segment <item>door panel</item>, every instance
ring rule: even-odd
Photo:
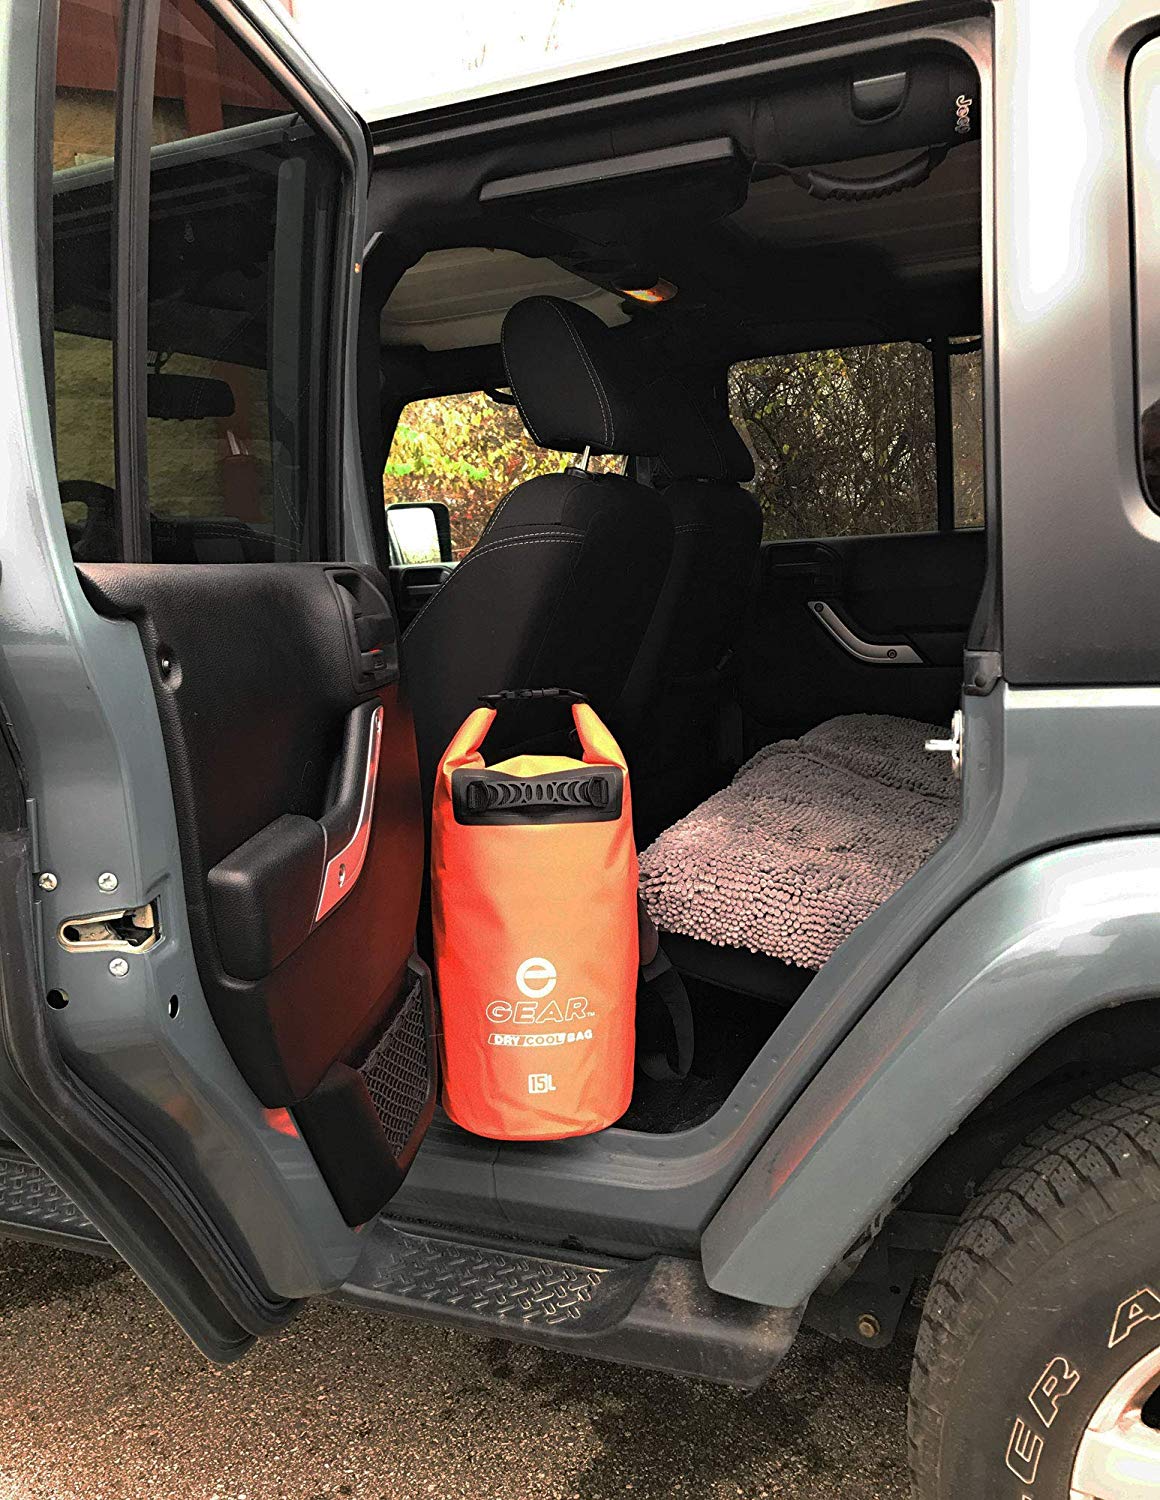
[[[352,1162],[331,1185],[347,1217],[376,1211],[400,1179],[434,1107],[433,1055],[428,1057],[424,1087],[406,1078],[406,1130],[392,1142],[358,1070],[415,990],[412,954],[425,852],[415,747],[410,711],[400,692],[396,635],[385,580],[371,569],[336,565],[111,565],[81,568],[86,595],[102,614],[136,622],[150,671],[173,789],[190,928],[201,983],[216,1023],[240,1071],[265,1107],[291,1107],[323,1165]],[[379,1088],[391,1089],[392,1058],[381,1056]]]
[[[219,1027],[248,1082],[267,1107],[297,1103],[318,1085],[331,1063],[361,1041],[402,987],[413,941],[423,858],[423,838],[411,717],[399,694],[397,650],[385,583],[369,570],[305,565],[112,565],[81,568],[87,595],[101,613],[136,621],[151,671],[174,792],[188,905],[199,973]],[[343,884],[340,901],[316,922],[326,857],[349,842],[333,824],[333,812],[351,799],[340,787],[345,728],[359,707],[374,700],[381,708],[381,742],[368,849],[360,871]]]
[[[366,493],[342,456],[354,449],[354,405],[344,394],[370,170],[364,128],[302,55],[273,12],[224,0],[96,0],[60,8],[71,29],[56,78],[59,97],[86,90],[86,111],[38,109],[54,59],[56,6],[0,8],[0,91],[20,104],[0,167],[4,202],[40,203],[44,214],[7,216],[0,321],[11,358],[0,373],[8,565],[20,584],[0,597],[0,698],[17,762],[0,832],[14,850],[0,888],[4,983],[0,985],[0,1130],[52,1176],[213,1358],[229,1358],[292,1317],[295,1300],[341,1286],[361,1253],[356,1232],[396,1189],[434,1108],[431,983],[412,953],[424,848],[412,727],[398,672],[395,623],[386,583],[373,569]]]
[[[739,651],[747,752],[778,738],[797,736],[824,720],[848,713],[880,713],[947,723],[959,699],[962,676],[962,653],[986,568],[983,531],[965,531],[767,543],[762,550],[758,588]]]

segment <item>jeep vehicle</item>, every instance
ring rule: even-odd
[[[878,1347],[925,1288],[909,1412],[914,1485],[920,1500],[1118,1500],[1160,1493],[1160,5],[854,0],[781,7],[708,43],[598,58],[491,90],[470,78],[436,102],[360,119],[311,62],[278,11],[252,0],[5,0],[0,3],[0,403],[5,496],[0,544],[0,1232],[123,1256],[208,1358],[235,1360],[315,1297],[751,1389],[771,1379],[801,1326]],[[613,1128],[550,1144],[482,1139],[441,1113],[426,839],[435,766],[479,695],[553,687],[586,693],[628,757],[644,900],[683,989],[690,1064],[669,1066],[665,1011],[642,983],[633,1103]],[[503,721],[506,752],[559,744],[555,705],[525,696]],[[543,999],[555,975],[549,953],[524,965],[522,993]]]

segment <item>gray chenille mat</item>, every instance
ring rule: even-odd
[[[766,745],[739,770],[731,783],[660,835],[640,856],[640,890],[657,927],[716,944],[743,948],[812,970],[820,967],[848,935],[922,865],[956,825],[960,792],[946,755],[925,752],[923,740],[946,731],[912,720],[880,715],[850,715],[825,722],[800,738]]]

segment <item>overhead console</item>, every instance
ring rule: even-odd
[[[597,205],[610,212],[639,207],[646,188],[650,216],[720,216],[740,205],[750,181],[787,173],[815,196],[861,196],[898,190],[920,180],[954,147],[979,138],[978,78],[968,58],[956,49],[942,44],[903,48],[809,70],[769,74],[759,82],[724,86],[712,97],[675,98],[664,104],[625,100],[623,116],[601,126],[564,117],[512,137],[481,142],[474,151],[457,142],[454,162],[433,157],[431,140],[411,148],[401,141],[381,164],[372,187],[371,214],[375,227],[398,229],[475,219],[496,221],[523,212],[545,224]],[[913,152],[916,158],[863,182],[820,168],[903,152]]]
[[[772,88],[769,92],[716,106],[712,120],[726,132],[643,150],[616,150],[593,158],[485,180],[478,189],[479,204],[523,202],[531,211],[560,210],[598,202],[609,204],[647,189],[650,213],[686,212],[693,193],[699,214],[706,214],[706,189],[720,198],[715,217],[740,206],[749,180],[786,173],[815,196],[855,200],[885,195],[922,181],[951,148],[978,137],[977,78],[965,58],[941,52],[937,56],[889,57]],[[847,176],[819,170],[821,164],[914,150],[914,160],[868,176]]]

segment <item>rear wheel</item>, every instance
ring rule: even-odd
[[[927,1297],[915,1354],[909,1416],[913,1483],[917,1500],[1132,1500],[1160,1496],[1160,1072],[1149,1072],[1097,1091],[1038,1130],[983,1187],[948,1244]]]

